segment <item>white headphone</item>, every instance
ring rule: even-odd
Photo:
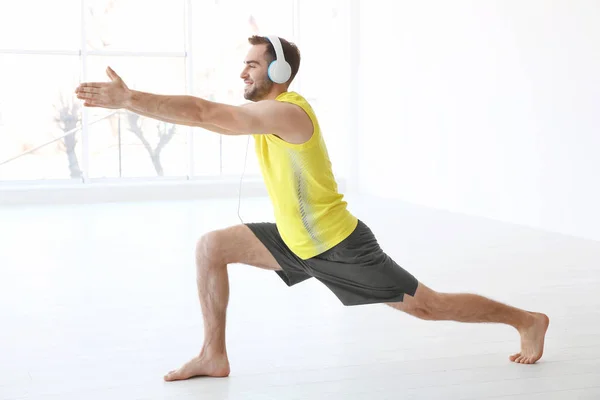
[[[278,37],[273,35],[268,35],[270,36],[266,36],[272,44],[274,48],[276,55],[276,59],[269,64],[268,71],[268,75],[271,80],[276,83],[285,83],[290,79],[291,75],[291,67],[289,63],[285,60],[283,49],[280,41]]]

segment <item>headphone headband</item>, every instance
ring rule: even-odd
[[[269,35],[267,36],[266,36],[273,46],[276,54],[276,59],[278,60],[285,61],[285,58],[281,42],[278,36],[273,35]]]

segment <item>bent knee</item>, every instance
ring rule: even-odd
[[[226,240],[223,236],[223,233],[219,231],[211,231],[201,236],[196,245],[195,253],[197,262],[201,265],[213,265],[222,261],[221,259],[223,254],[223,246]]]

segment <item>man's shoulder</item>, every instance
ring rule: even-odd
[[[282,101],[289,100],[297,100],[306,101],[306,98],[297,92],[295,91],[287,91],[280,93],[276,98],[276,100]]]
[[[314,115],[314,110],[312,106],[308,100],[303,96],[298,93],[293,91],[284,92],[277,96],[276,101],[293,104],[300,107],[305,111],[310,113]]]

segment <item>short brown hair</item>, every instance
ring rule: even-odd
[[[297,46],[283,38],[279,38],[282,46],[285,59],[291,66],[291,76],[287,83],[289,85],[298,72],[301,58],[299,50]],[[265,36],[254,35],[248,38],[248,40],[251,45],[267,44],[267,61],[270,62],[276,59],[275,49],[269,39]]]

